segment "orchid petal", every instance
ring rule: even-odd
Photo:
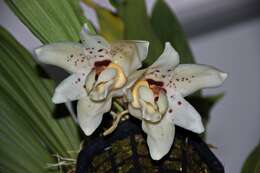
[[[177,67],[173,73],[173,80],[175,84],[176,88],[177,91],[181,93],[183,97],[184,97],[191,94],[196,91],[203,88],[207,88],[216,87],[222,84],[227,77],[227,74],[220,71],[210,66],[203,65],[189,64],[182,64],[178,66]]]
[[[134,85],[137,80],[141,79],[147,70],[148,69],[141,69],[143,70],[139,70],[132,73],[128,76],[128,80],[126,84],[123,88],[123,92],[126,94],[127,94],[129,89]],[[129,97],[130,96],[128,99],[131,101],[131,95],[130,93]]]
[[[164,68],[169,68],[169,67],[173,68],[178,65],[180,61],[179,56],[179,55],[175,49],[174,49],[168,41],[167,43],[166,41],[164,50],[163,52],[160,56],[149,68],[159,67]]]
[[[110,47],[109,43],[102,37],[95,34],[90,33],[89,30],[91,29],[89,29],[87,24],[84,24],[83,28],[80,34],[80,37],[82,42],[86,48],[93,48],[97,50],[102,49],[106,49]]]
[[[159,160],[169,152],[171,147],[173,143],[175,132],[175,128],[171,121],[167,118],[169,117],[163,117],[161,121],[158,123],[152,123],[144,121],[142,121],[142,127],[144,131],[147,135],[147,141],[150,153],[151,156],[153,160]]]
[[[90,68],[87,61],[84,60],[84,49],[82,45],[78,43],[67,42],[63,42],[61,43],[54,43],[46,45],[43,46],[36,49],[35,52],[39,61],[43,63],[57,66],[62,68],[66,70],[71,73],[80,71],[81,69],[85,69],[90,70]]]
[[[53,96],[52,101],[57,104],[60,103],[64,103],[70,101],[77,100],[82,97],[86,96],[86,92],[84,88],[85,81],[86,75],[85,73],[74,73],[60,83],[56,88]]]
[[[137,50],[136,54],[132,58],[131,71],[133,71],[141,67],[142,65],[142,61],[147,57],[148,53],[149,43],[148,41],[136,40],[130,40],[127,42],[132,43],[133,43],[137,49]],[[129,58],[131,58],[130,56]]]
[[[147,56],[148,55],[149,41],[135,40],[130,41],[133,42],[136,46],[138,51],[136,52],[138,52],[138,56],[140,60],[140,62],[144,60]],[[140,64],[140,68],[141,66],[143,64]]]
[[[124,71],[125,75],[127,75],[127,76],[134,71],[141,67],[142,63],[142,60],[145,59],[148,53],[148,50],[149,42],[143,41],[119,41],[117,42],[116,42],[111,45],[112,48],[111,53],[112,51],[113,60],[112,60],[114,63],[119,65]]]
[[[77,107],[78,121],[80,125],[81,128],[87,136],[91,135],[97,128],[100,124],[102,120],[103,114],[109,111],[111,107],[111,104],[112,100],[111,96],[104,101],[100,102],[94,102],[87,96],[79,100]]]
[[[194,107],[187,102],[181,95],[176,93],[173,98],[172,96],[169,101],[170,105],[166,116],[171,117],[172,117],[172,119],[173,123],[181,127],[194,132],[196,133],[200,133],[204,132],[204,128],[201,117],[198,112],[194,109]]]

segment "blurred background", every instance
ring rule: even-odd
[[[239,173],[245,159],[255,146],[259,143],[260,135],[260,109],[259,105],[260,97],[260,76],[260,37],[260,1],[256,0],[231,0],[225,1],[211,0],[166,0],[170,7],[174,10],[182,25],[188,37],[190,45],[196,59],[197,63],[208,64],[212,65],[229,73],[229,77],[223,86],[217,89],[208,90],[204,90],[204,95],[208,95],[223,92],[227,95],[212,109],[210,121],[207,128],[207,133],[206,142],[217,147],[213,151],[223,163],[227,173]],[[0,24],[6,28],[31,52],[41,44],[18,19],[4,3],[0,0]],[[89,19],[98,27],[97,19],[94,11],[86,6],[82,6]],[[107,1],[96,0],[94,1],[107,8],[114,9]],[[146,0],[148,13],[150,13],[155,0]]]

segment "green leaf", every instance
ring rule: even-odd
[[[35,62],[30,54],[6,31],[1,26],[0,29],[0,102],[0,136],[0,172],[33,172],[31,173],[46,172],[46,164],[54,161],[50,154],[59,154],[66,157],[75,158],[77,154],[70,151],[77,151],[79,148],[80,138],[79,140],[78,130],[70,117],[55,119],[52,115],[54,107],[51,101],[51,95],[53,91],[53,86],[50,81],[43,80],[36,74],[38,73]]]
[[[159,56],[162,52],[163,48],[164,47],[162,43],[156,35],[151,25],[150,20],[146,12],[145,0],[124,0],[117,3],[119,14],[123,21],[125,30],[124,33],[124,39],[141,40],[146,40],[150,41],[149,52],[148,57],[144,62],[145,66],[147,66],[153,63]]]
[[[157,0],[153,9],[152,14],[151,22],[154,30],[162,42],[166,42],[169,41],[177,51],[180,55],[181,64],[182,63],[193,63],[195,62],[190,48],[184,32],[177,18],[173,12],[163,0]]]
[[[91,1],[93,0],[83,0],[84,3],[88,6],[94,9],[97,15],[99,24],[100,25],[100,29],[99,33],[103,36],[108,40],[110,41],[119,40],[123,39],[123,34],[124,28],[123,23],[120,17],[115,13],[105,8],[101,7],[97,4],[93,2]]]
[[[242,169],[241,173],[259,173],[260,171],[260,144],[258,144],[248,157],[245,162]]]
[[[86,20],[84,16],[82,11],[79,6],[79,0],[18,0],[20,1],[14,0],[4,0],[9,6],[12,10],[19,18],[32,32],[41,42],[46,43],[68,40],[72,41],[79,41],[79,33],[81,29],[82,25]]]

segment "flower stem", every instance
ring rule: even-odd
[[[123,106],[117,101],[116,100],[112,102],[114,103],[112,103],[115,108],[118,112],[123,112],[124,110]]]

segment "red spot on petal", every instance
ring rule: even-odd
[[[177,104],[180,105],[183,103],[180,101],[178,101]]]

